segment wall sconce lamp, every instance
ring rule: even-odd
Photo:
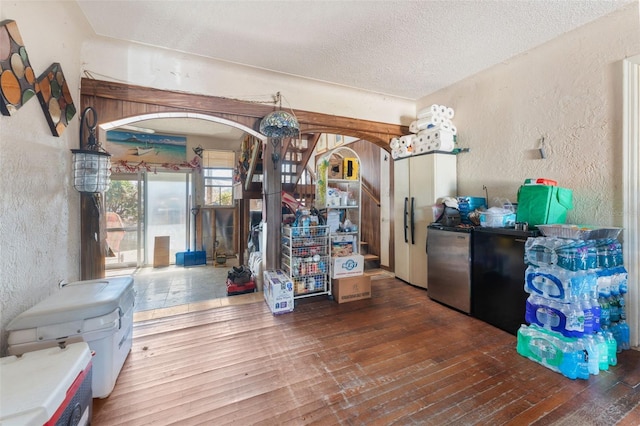
[[[275,169],[280,158],[279,148],[283,139],[295,136],[299,136],[300,130],[298,121],[295,116],[281,109],[281,95],[279,91],[276,95],[275,103],[278,104],[278,109],[268,114],[261,120],[260,127],[260,132],[270,139],[273,147],[272,160],[274,164]]]
[[[97,142],[95,131],[97,123],[97,115],[95,110],[91,107],[87,107],[82,113],[80,121],[80,145],[84,149],[72,149],[73,159],[73,168],[74,188],[80,192],[98,194],[107,190],[110,183],[110,169],[111,165],[110,160],[111,155],[102,148],[100,143]],[[84,131],[85,125],[89,132],[86,144],[83,144],[84,140]],[[91,111],[93,119],[90,123],[87,115]]]

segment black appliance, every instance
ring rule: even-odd
[[[426,249],[428,266],[427,271],[428,278],[427,285],[428,296],[432,299],[468,314],[471,312],[471,272],[472,228],[459,226],[449,227],[436,222],[428,226]]]
[[[483,321],[515,335],[521,324],[525,323],[525,308],[528,295],[524,290],[524,281],[526,266],[524,262],[524,251],[527,238],[540,235],[538,230],[523,231],[510,228],[475,227],[474,231],[473,242],[472,281],[471,294],[471,315]]]

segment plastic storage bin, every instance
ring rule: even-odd
[[[85,341],[94,353],[92,386],[94,398],[103,398],[108,396],[112,391],[119,373],[132,346],[133,311],[135,299],[132,276],[75,282],[68,284],[59,291],[16,317],[8,326],[8,350],[10,355],[19,355],[49,347],[53,347],[80,341]]]
[[[204,265],[207,263],[206,258],[206,251],[192,251],[180,252],[176,253],[176,266],[185,266]]]
[[[27,353],[20,357],[11,356],[0,358],[0,422],[3,426],[44,425],[76,425],[83,426],[90,423],[92,407],[92,373],[91,352],[85,341],[69,345],[63,349],[56,347]]]
[[[487,204],[486,199],[483,197],[461,196],[457,198],[458,204],[458,208],[460,212],[461,222],[465,224],[472,224],[467,215],[477,209],[487,209]]]
[[[516,213],[511,213],[497,214],[490,211],[480,212],[480,225],[483,227],[511,227],[515,224],[516,218]]]

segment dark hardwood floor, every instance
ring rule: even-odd
[[[297,302],[295,312],[274,317],[263,302],[226,307],[135,323],[133,347],[110,397],[94,401],[93,425],[194,424],[217,425],[231,424],[296,425],[302,424],[347,425],[640,425],[640,352],[632,350],[619,354],[618,365],[586,380],[571,380],[517,354],[516,337],[430,300],[425,291],[390,278],[372,280],[372,298],[340,305],[325,298]]]

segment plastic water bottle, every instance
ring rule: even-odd
[[[619,302],[618,298],[615,293],[612,292],[612,295],[608,298],[610,315],[610,321],[611,323],[618,322],[620,319],[619,306]]]
[[[605,334],[605,339],[607,343],[608,355],[608,362],[610,366],[615,366],[617,363],[617,358],[616,353],[620,351],[617,350],[617,342],[612,332],[607,330],[604,334]]]
[[[574,342],[574,347],[578,361],[577,372],[577,378],[584,379],[589,379],[588,355],[584,341],[581,337]]]
[[[587,351],[588,358],[587,362],[588,366],[588,370],[590,374],[597,375],[599,374],[599,360],[598,345],[593,335],[588,335],[584,338],[585,342],[585,347]]]
[[[524,260],[526,264],[539,267],[542,266],[550,266],[557,263],[557,259],[556,248],[565,243],[561,239],[552,237],[537,237],[535,238],[528,238],[525,244],[525,253]]]
[[[592,292],[589,297],[590,297],[591,309],[592,307],[594,321],[593,324],[593,333],[600,331],[601,325],[601,309],[598,300],[597,296],[597,292]]]
[[[583,312],[584,318],[584,335],[591,335],[594,331],[594,313],[588,293],[583,293],[580,299],[580,306]]]
[[[623,295],[627,293],[628,291],[628,273],[624,267],[620,266],[616,268],[616,281],[618,285],[618,291]]]
[[[566,332],[563,334],[569,337],[582,337],[584,334],[584,325],[585,319],[584,312],[581,307],[581,305],[577,296],[572,296],[569,303],[564,306],[567,312],[566,317]]]
[[[599,370],[608,370],[609,366],[608,353],[608,346],[605,338],[603,332],[597,333],[595,338],[598,345],[598,352],[599,356],[598,360],[599,364]]]
[[[622,350],[629,350],[630,348],[630,330],[628,325],[625,320],[620,320],[619,324],[619,328],[621,337],[621,342]]]
[[[605,297],[610,297],[611,277],[611,269],[603,269],[601,268],[596,270],[598,291],[600,296]]]
[[[620,320],[626,320],[626,303],[625,296],[621,294],[618,303],[619,301],[619,312]]]
[[[612,324],[609,330],[611,332],[617,343],[617,351],[619,354],[622,350],[622,340],[621,329],[619,323],[612,323]]]
[[[610,324],[610,309],[608,299],[604,297],[599,297],[598,301],[600,306],[601,313],[600,318],[600,326],[609,326]]]
[[[537,308],[539,296],[534,294],[530,294],[526,300],[525,305],[525,321],[529,324],[537,323],[536,315],[537,313]]]

